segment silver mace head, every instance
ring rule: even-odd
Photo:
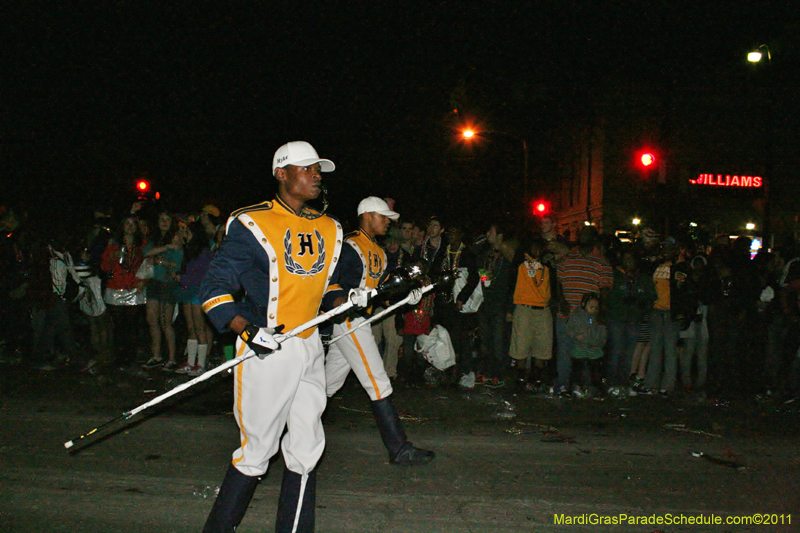
[[[404,267],[398,268],[389,273],[385,281],[378,287],[378,291],[382,293],[404,285],[409,285],[413,286],[418,284],[423,274],[422,268],[418,265],[412,265],[409,267]]]
[[[409,279],[414,280],[422,277],[424,273],[424,267],[419,263],[414,263],[404,269],[407,273]]]
[[[400,270],[395,270],[389,274],[389,275],[382,284],[378,288],[378,292],[385,292],[394,288],[398,287],[403,284],[407,281],[407,277],[404,272],[398,271]]]
[[[442,271],[438,277],[435,282],[435,285],[442,286],[454,283],[458,273],[453,271]]]

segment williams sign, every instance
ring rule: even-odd
[[[738,188],[759,188],[763,186],[763,178],[759,176],[721,175],[723,174],[699,174],[697,178],[688,180],[691,184],[721,187]]]

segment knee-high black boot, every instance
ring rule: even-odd
[[[407,440],[391,396],[371,402],[372,409],[383,441],[389,453],[390,463],[409,466],[428,463],[436,457],[434,452],[417,448]]]
[[[303,484],[302,475],[291,471],[286,468],[284,472],[281,488],[276,521],[275,533],[309,533],[314,531],[315,523],[315,502],[316,470],[311,471],[308,475],[304,486]],[[295,520],[298,524],[295,530]]]
[[[230,465],[220,489],[219,493],[205,524],[203,533],[232,533],[242,520],[259,481],[259,477],[243,475],[235,466]]]

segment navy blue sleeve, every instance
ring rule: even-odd
[[[335,300],[339,297],[348,294],[350,289],[359,287],[363,269],[361,259],[351,245],[346,243],[342,245],[341,254],[334,270],[328,290],[323,298],[322,305],[322,309],[327,311],[331,309]]]
[[[226,240],[209,265],[208,270],[199,290],[200,299],[204,310],[215,327],[222,332],[227,330],[227,326],[233,318],[243,314],[233,296],[242,287],[241,276],[254,268],[254,253],[261,249],[253,235],[237,220],[231,223]]]
[[[338,283],[344,291],[348,291],[353,288],[357,288],[361,285],[361,281],[363,273],[363,264],[358,254],[351,245],[346,243],[343,245],[338,267],[340,272]]]

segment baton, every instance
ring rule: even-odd
[[[412,299],[412,293],[409,293],[409,295],[389,307],[365,320],[341,334],[326,342],[327,346],[332,344],[338,340],[352,333],[357,329],[376,321],[402,306],[407,304]],[[423,295],[436,287],[436,283],[433,283],[420,288]]]
[[[98,432],[119,420],[127,420],[148,408],[153,406],[174,395],[179,393],[228,369],[239,364],[248,359],[257,355],[254,351],[249,351],[243,355],[236,357],[204,373],[129,411],[124,412],[118,416],[82,435],[64,443],[66,449],[72,448],[77,442]],[[287,333],[274,335],[274,340],[279,344],[337,315],[348,311],[355,305],[352,301],[348,301],[294,328]],[[370,294],[370,299],[383,292],[396,286],[399,282],[395,280],[374,289]]]

